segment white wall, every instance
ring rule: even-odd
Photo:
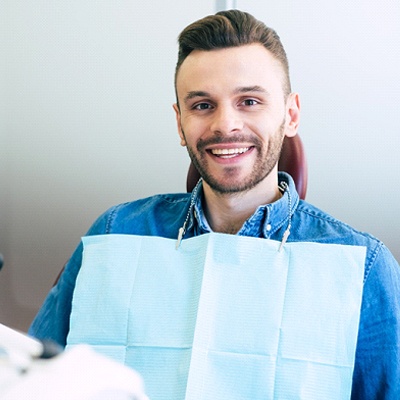
[[[0,66],[4,69],[0,81],[0,251],[4,254],[6,263],[0,275],[0,322],[25,330],[63,264],[94,219],[111,205],[160,192],[184,191],[188,159],[185,150],[180,147],[171,105],[174,101],[173,74],[176,58],[176,36],[189,22],[214,12],[214,0],[190,3],[184,0],[139,2],[124,0],[51,0],[4,0],[0,4],[1,28]],[[290,61],[294,88],[301,93],[303,109],[301,133],[307,149],[310,170],[308,200],[357,227],[371,232],[383,239],[400,260],[397,236],[400,171],[397,160],[400,127],[398,95],[399,91],[399,4],[397,0],[338,2],[237,0],[236,5],[251,12],[278,30],[286,46]]]
[[[270,1],[252,0],[236,0],[237,7],[252,13],[277,30],[287,50],[291,71],[293,90],[300,93],[302,105],[301,135],[305,143],[309,165],[309,186],[307,200],[357,228],[371,233],[383,240],[400,261],[400,243],[398,237],[400,221],[399,209],[400,191],[400,101],[400,2],[396,0],[384,0],[377,2],[370,0],[335,1],[305,0]]]

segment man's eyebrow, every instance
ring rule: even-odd
[[[234,91],[235,94],[239,94],[252,93],[256,92],[266,94],[264,95],[269,95],[269,93],[266,89],[261,86],[257,85],[252,85],[254,86],[245,86],[236,88]],[[211,95],[209,92],[198,90],[200,91],[192,91],[188,92],[184,99],[184,103],[194,98],[199,97],[211,97]]]
[[[239,94],[242,93],[258,92],[261,93],[268,95],[269,95],[269,92],[264,88],[258,85],[253,85],[255,86],[251,86],[237,87],[239,88],[235,89],[235,93]]]
[[[186,102],[190,100],[197,97],[210,97],[210,93],[203,91],[192,91],[188,92],[184,99],[185,103]]]

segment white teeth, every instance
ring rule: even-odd
[[[249,148],[247,147],[245,148],[241,148],[223,149],[215,149],[211,150],[212,154],[217,155],[230,155],[241,154],[247,151],[248,151]]]

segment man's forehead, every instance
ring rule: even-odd
[[[176,82],[178,91],[183,90],[182,96],[193,96],[188,92],[201,91],[212,91],[214,85],[219,85],[224,83],[229,84],[230,90],[247,91],[251,88],[255,91],[270,91],[270,85],[282,84],[283,70],[281,63],[261,44],[252,44],[242,46],[211,50],[207,51],[203,50],[195,50],[189,54],[182,64],[177,74],[177,78]]]
[[[186,65],[191,65],[214,59],[219,60],[223,60],[227,58],[230,60],[234,59],[247,61],[247,60],[255,58],[263,58],[265,62],[268,62],[272,64],[279,63],[279,62],[269,50],[259,43],[253,43],[239,46],[235,46],[223,48],[219,48],[210,50],[193,50],[182,63],[181,68]]]

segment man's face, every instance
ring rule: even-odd
[[[206,183],[215,191],[221,193],[235,193],[249,190],[262,182],[276,169],[284,136],[296,135],[298,118],[298,95],[290,95],[286,103],[283,88],[283,72],[279,62],[261,45],[253,44],[244,46],[210,51],[193,51],[182,64],[177,77],[177,91],[179,106],[174,105],[182,145],[187,147],[190,157]]]

